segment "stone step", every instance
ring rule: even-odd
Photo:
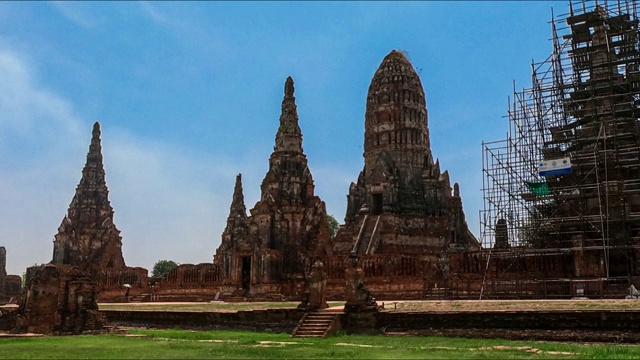
[[[294,330],[292,336],[297,337],[324,337],[331,329],[335,321],[340,314],[338,313],[324,313],[317,312],[313,313],[307,313],[298,326]]]
[[[312,324],[317,326],[318,325],[328,325],[332,323],[334,321],[330,320],[306,320],[305,319],[304,324]]]
[[[327,330],[327,328],[299,328],[297,332],[297,334],[312,333],[325,333]]]
[[[303,325],[316,326],[328,326],[333,322],[329,321],[324,322],[310,321],[305,321]]]
[[[302,335],[317,335],[321,336],[324,335],[325,331],[299,331],[297,334],[297,336]]]
[[[318,326],[319,325],[330,325],[332,322],[332,320],[325,320],[319,321],[313,320],[309,320],[304,322],[306,324],[310,324]]]
[[[325,329],[332,324],[329,323],[323,324],[309,324],[305,323],[300,326],[300,328],[320,328]]]

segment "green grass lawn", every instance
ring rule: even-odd
[[[129,337],[122,335],[109,335],[19,338],[0,338],[0,359],[77,359],[81,358],[102,359],[120,359],[177,358],[182,359],[207,358],[236,359],[240,358],[281,359],[302,358],[411,359],[591,359],[640,358],[640,346],[541,342],[530,342],[499,340],[404,336],[372,336],[339,334],[322,339],[308,339],[290,338],[288,334],[257,333],[238,331],[136,330],[129,330],[130,334],[139,337]]]

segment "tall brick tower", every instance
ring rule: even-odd
[[[393,50],[383,60],[373,77],[368,91],[365,118],[364,157],[365,164],[356,184],[352,183],[349,190],[345,223],[334,241],[334,254],[348,254],[355,251],[358,255],[371,255],[375,253],[385,253],[403,255],[419,255],[433,258],[445,251],[478,246],[477,241],[467,228],[457,183],[451,188],[448,171],[441,172],[439,162],[434,162],[430,146],[427,111],[424,91],[419,76],[403,52]]]
[[[276,134],[274,150],[269,159],[269,169],[261,184],[261,198],[250,211],[250,216],[243,219],[244,205],[240,177],[237,178],[234,194],[226,229],[223,234],[222,243],[216,253],[216,261],[222,268],[225,281],[232,289],[241,289],[244,296],[264,297],[270,294],[282,294],[288,296],[301,296],[304,291],[304,283],[313,259],[331,251],[325,204],[314,192],[314,183],[302,145],[302,134],[299,124],[292,77],[288,77],[285,83],[279,127]]]
[[[120,233],[113,222],[114,211],[109,202],[101,149],[100,130],[100,125],[97,121],[93,126],[92,137],[86,163],[82,172],[82,176],[68,210],[67,214],[63,219],[54,240],[53,264],[68,264],[77,266],[84,270],[112,268],[126,268],[121,248],[122,244]]]

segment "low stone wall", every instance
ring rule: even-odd
[[[351,314],[345,318],[344,329],[350,333],[366,333],[403,332],[421,330],[444,329],[489,329],[522,330],[563,330],[596,331],[631,331],[640,332],[640,311],[592,310],[584,311],[494,311],[472,312],[397,312],[359,313]]]
[[[15,310],[7,310],[3,309],[1,310],[0,311],[0,331],[3,331],[8,332],[13,330],[16,326],[16,319],[17,311]]]
[[[101,312],[115,325],[155,327],[161,328],[176,327],[188,329],[239,329],[257,331],[285,332],[290,333],[298,323],[304,314],[304,311],[296,309],[270,309],[266,310],[239,311],[235,312],[195,312],[173,311],[127,311],[105,310]]]
[[[425,331],[439,331],[443,334],[453,330],[476,330],[476,336],[484,331],[493,331],[494,337],[503,337],[510,331],[533,331],[597,333],[628,332],[640,334],[640,311],[590,310],[586,311],[496,311],[474,312],[371,312],[344,314],[341,320],[341,328],[348,333],[359,334],[378,334],[398,332],[421,333]],[[155,327],[159,328],[176,327],[187,329],[239,329],[255,331],[291,332],[305,313],[297,309],[270,309],[262,310],[227,312],[141,311],[123,311],[107,310],[103,312],[111,322],[117,325]]]

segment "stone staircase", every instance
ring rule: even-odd
[[[308,312],[303,317],[292,333],[290,337],[298,337],[302,338],[307,337],[317,337],[321,338],[326,336],[339,330],[340,323],[339,318],[343,313],[341,312]]]
[[[369,254],[372,245],[376,234],[380,216],[379,215],[370,219],[365,218],[363,222],[362,228],[360,232],[360,236],[358,239],[356,254],[360,255],[365,255]]]
[[[379,231],[380,215],[378,215],[373,222],[373,227],[370,233],[367,233],[368,239],[367,243],[368,243],[367,247],[365,251],[365,255],[371,255],[375,249],[377,239],[378,239],[377,234]]]

